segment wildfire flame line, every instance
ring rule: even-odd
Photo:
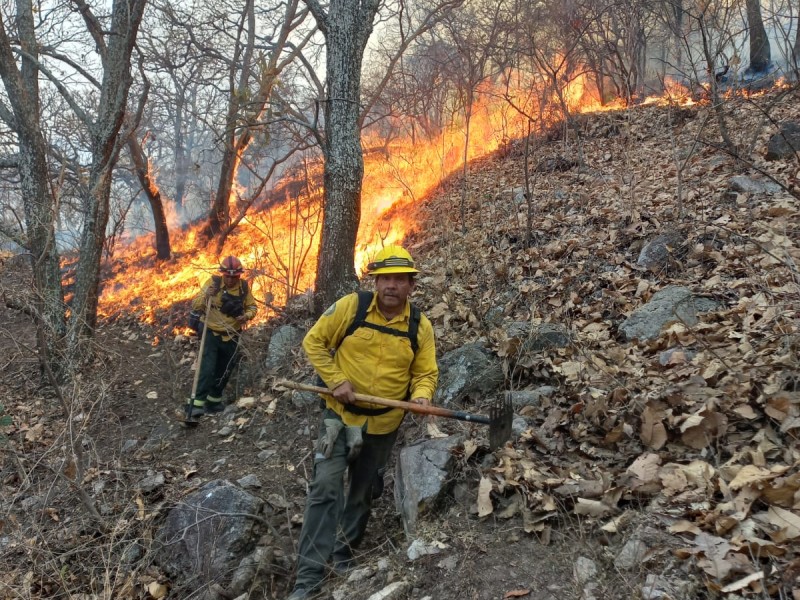
[[[466,123],[463,119],[426,140],[402,134],[387,144],[376,132],[363,135],[365,154],[365,173],[362,189],[362,217],[357,246],[356,267],[358,273],[383,245],[401,242],[412,223],[403,208],[418,201],[463,167],[466,138]],[[184,230],[171,229],[174,260],[157,263],[151,235],[144,235],[117,249],[100,298],[100,314],[106,317],[131,313],[147,323],[173,327],[175,334],[185,329],[174,308],[176,304],[186,306],[206,279],[217,270],[218,259],[211,247],[197,242],[201,224]],[[265,304],[283,305],[290,296],[301,293],[312,287],[316,269],[316,253],[321,222],[321,191],[317,189],[311,196],[287,192],[285,201],[265,211],[250,214],[227,240],[222,255],[235,254],[244,262],[255,298]],[[470,141],[466,154],[467,161],[489,155],[506,143],[525,135],[528,118],[512,108],[504,98],[520,98],[518,106],[530,106],[545,110],[530,111],[551,121],[562,118],[556,97],[551,98],[546,108],[536,104],[541,100],[531,97],[531,86],[517,78],[517,89],[482,86],[472,107],[469,128]],[[559,91],[571,112],[589,112],[620,109],[619,102],[604,106],[591,91],[586,76],[581,74]],[[646,99],[646,103],[690,103],[689,94],[676,83],[670,82],[663,97]],[[273,312],[262,307],[257,321],[265,321]],[[393,122],[394,129],[407,132],[406,123]],[[314,168],[321,182],[321,164]],[[537,122],[538,127],[546,127],[549,122]],[[391,222],[384,218],[391,211]]]

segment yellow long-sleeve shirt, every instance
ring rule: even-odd
[[[370,328],[361,327],[345,338],[346,331],[355,318],[358,304],[358,294],[354,293],[342,298],[329,307],[304,338],[303,347],[312,365],[330,390],[334,389],[346,381],[350,382],[356,392],[396,400],[406,400],[410,398],[433,398],[438,378],[433,327],[425,315],[421,316],[417,335],[418,351],[414,354],[409,338],[387,334]],[[365,426],[368,434],[387,434],[397,429],[402,421],[405,411],[395,408],[384,414],[371,416],[353,414],[345,409],[345,405],[326,394],[326,405],[340,415],[346,426]],[[376,296],[372,298],[366,317],[367,322],[408,332],[411,311],[408,301],[401,315],[387,320],[378,309]],[[384,407],[372,403],[358,402],[359,406],[372,409]]]
[[[217,282],[213,276],[203,286],[200,292],[192,299],[192,309],[196,311],[205,312],[206,306],[206,292],[213,286],[217,286],[217,292],[212,296],[210,313],[203,317],[204,324],[212,331],[222,336],[223,340],[228,341],[243,328],[234,318],[224,314],[220,311],[223,293],[225,286],[221,279]],[[243,300],[244,316],[249,320],[255,317],[257,310],[256,301],[250,290],[250,286],[247,286],[247,292]],[[236,287],[226,290],[230,295],[239,296],[243,290],[241,282]]]

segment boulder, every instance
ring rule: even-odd
[[[541,386],[532,390],[517,390],[508,392],[510,398],[515,412],[517,412],[522,408],[528,406],[540,406],[543,398],[550,398],[555,392],[555,388],[551,386]]]
[[[519,321],[510,324],[506,332],[507,338],[511,340],[517,340],[519,346],[518,355],[536,354],[552,348],[563,348],[569,345],[571,338],[569,332],[565,326],[558,323],[544,323],[534,326],[527,322]]]
[[[637,265],[651,271],[660,271],[671,266],[674,260],[678,259],[685,253],[686,241],[683,235],[677,232],[670,232],[659,235],[648,242],[644,246],[641,250],[637,261]]]
[[[245,558],[254,552],[263,528],[257,519],[247,515],[260,516],[263,506],[262,501],[224,480],[213,480],[189,495],[179,504],[170,510],[163,526],[157,534],[162,546],[157,559],[165,572],[188,587],[198,589],[213,582],[225,583],[242,564]]]
[[[404,447],[399,453],[396,464],[394,493],[396,507],[402,518],[406,534],[411,538],[414,534],[419,516],[432,508],[446,491],[446,483],[451,480],[451,473],[454,463],[453,450],[463,442],[463,436],[449,436],[449,437],[426,440],[418,444]]]
[[[627,342],[636,339],[645,340],[657,338],[665,325],[678,321],[682,321],[690,326],[697,324],[698,320],[698,313],[713,311],[719,307],[719,303],[712,299],[695,295],[688,288],[680,286],[668,286],[654,294],[650,301],[633,312],[618,328]]]
[[[765,157],[769,161],[794,157],[796,152],[800,151],[800,123],[788,121],[782,124],[778,133],[774,134],[768,141],[767,150]]]
[[[471,343],[463,346],[444,355],[439,362],[440,371],[439,382],[436,394],[436,404],[446,406],[468,397],[487,395],[497,390],[504,382],[504,376],[501,363],[481,345],[477,343]]]
[[[779,185],[771,181],[764,181],[743,175],[732,176],[729,182],[729,189],[734,192],[756,195],[779,192],[781,188]]]
[[[292,358],[293,351],[301,345],[304,335],[302,331],[296,327],[289,325],[285,325],[277,328],[272,335],[267,350],[265,361],[265,366],[269,371],[273,372],[289,364]]]

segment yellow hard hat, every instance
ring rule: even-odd
[[[377,254],[372,262],[368,263],[367,268],[369,275],[376,275],[398,273],[420,273],[415,267],[413,259],[409,252],[400,246],[396,245],[390,245],[380,250]]]

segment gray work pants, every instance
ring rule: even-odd
[[[378,471],[386,465],[397,436],[397,431],[383,435],[363,434],[363,447],[359,456],[348,465],[344,427],[338,437],[330,459],[318,454],[315,456],[312,482],[309,490],[299,542],[296,588],[312,589],[317,587],[325,577],[325,565],[331,557],[336,562],[352,558],[352,550],[362,542],[371,511],[372,490]],[[323,419],[328,418],[339,418],[332,410],[324,409],[319,429],[324,432]],[[349,466],[348,485],[345,494],[344,475]]]

